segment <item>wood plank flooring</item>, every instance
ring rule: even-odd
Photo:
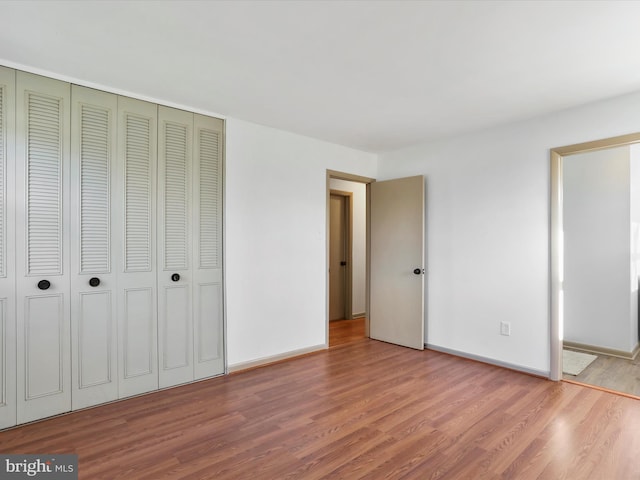
[[[640,355],[634,360],[619,358],[597,353],[598,358],[592,363],[582,372],[576,376],[573,375],[563,374],[563,378],[569,380],[604,388],[640,397]]]
[[[365,339],[365,317],[354,318],[354,319],[330,321],[329,324],[329,346],[331,347]]]
[[[564,382],[554,382],[433,351],[417,351],[363,338],[305,357],[77,412],[0,433],[0,451],[4,453],[78,453],[80,479],[248,479],[252,480],[309,479],[569,479],[627,480],[640,478],[640,401]]]

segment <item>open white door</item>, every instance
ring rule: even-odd
[[[370,338],[422,350],[424,347],[424,176],[417,176],[371,183],[371,241]]]

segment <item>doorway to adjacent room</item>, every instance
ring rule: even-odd
[[[352,204],[353,192],[331,190],[330,198],[329,253],[329,321],[346,320],[352,318],[352,285],[353,279],[352,270],[352,236],[353,226],[352,219],[353,213]]]

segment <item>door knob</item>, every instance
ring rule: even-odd
[[[176,282],[180,280],[180,275],[178,273],[174,273],[173,275],[172,273],[171,279],[172,281]]]
[[[100,285],[100,279],[96,277],[92,277],[89,281],[89,285],[93,287],[96,287]]]
[[[417,268],[416,267],[413,271],[413,272],[415,275],[419,275],[423,273],[423,269]]]
[[[37,287],[41,290],[47,290],[49,287],[50,289],[51,284],[48,280],[42,280],[38,282]]]

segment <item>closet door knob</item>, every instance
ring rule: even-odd
[[[171,279],[172,281],[176,282],[180,280],[180,275],[178,273],[174,273],[173,275],[172,273]]]
[[[422,269],[418,268],[415,268],[413,271],[414,274],[417,275],[421,275],[419,274],[423,273]]]
[[[38,282],[37,287],[41,290],[47,290],[51,285],[51,283],[47,280],[42,280]]]
[[[96,287],[100,285],[100,279],[96,277],[92,277],[89,281],[89,285],[93,287]]]

